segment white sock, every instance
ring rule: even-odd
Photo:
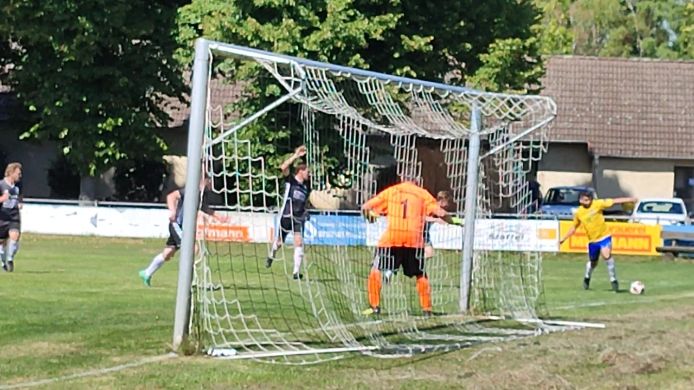
[[[151,277],[158,269],[162,267],[165,262],[164,256],[161,253],[156,256],[153,259],[151,263],[145,271],[145,273],[147,277]]]
[[[293,274],[299,273],[300,268],[303,258],[303,247],[295,247],[294,250],[294,265]]]
[[[270,258],[274,258],[276,253],[280,246],[280,242],[277,240],[275,240],[272,245],[271,252],[270,250],[269,256]]]
[[[586,264],[585,278],[590,279],[592,275],[593,269],[591,261],[588,261]]]
[[[0,245],[0,261],[5,262],[5,242],[2,242]]]
[[[14,257],[17,252],[19,248],[19,244],[18,241],[14,240],[9,240],[9,243],[7,251],[7,260],[8,262],[12,262],[14,258]]]
[[[616,273],[615,265],[614,261],[612,257],[611,257],[605,261],[607,268],[609,276],[611,282],[617,280]]]

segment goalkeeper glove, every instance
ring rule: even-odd
[[[462,226],[463,224],[463,219],[462,219],[458,217],[451,217],[451,223],[454,225]]]
[[[371,210],[364,210],[363,213],[364,218],[370,223],[374,223],[377,219],[379,215]]]

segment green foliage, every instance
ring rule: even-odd
[[[546,54],[569,54],[628,57],[643,57],[669,59],[694,59],[694,51],[691,47],[694,21],[694,3],[690,0],[537,0],[533,1],[543,12],[543,22],[539,28],[542,52]]]
[[[524,40],[517,38],[499,39],[490,45],[489,52],[480,56],[483,64],[471,80],[472,84],[487,90],[497,92],[539,93],[539,79],[544,73],[544,68],[539,60],[538,41],[534,38]]]
[[[188,66],[192,59],[193,40],[200,36],[212,39],[305,58],[429,80],[444,80],[456,84],[465,84],[475,72],[481,73],[471,80],[490,90],[526,90],[528,85],[536,85],[543,68],[531,27],[539,19],[538,11],[529,0],[493,0],[481,2],[475,0],[449,1],[444,4],[414,0],[390,0],[386,2],[371,0],[316,0],[304,1],[194,0],[179,11],[179,42],[181,46],[175,57]],[[298,145],[304,143],[299,107],[285,104],[283,111],[277,110],[242,130],[238,138],[261,141],[252,143],[252,156],[265,156],[268,167],[278,167],[283,159]],[[274,79],[260,76],[268,73],[254,63],[225,62],[214,68],[227,79],[251,81],[245,84],[244,99],[227,108],[243,116],[248,116],[279,97],[282,92]],[[341,172],[341,142],[331,141],[325,156],[326,170],[336,176]]]
[[[153,132],[157,126],[166,124],[169,119],[163,108],[164,96],[180,96],[183,86],[180,67],[172,57],[175,47],[175,19],[177,2],[159,0],[143,2],[95,0],[91,1],[23,0],[6,0],[0,8],[0,41],[11,48],[1,60],[0,65],[12,64],[11,71],[0,74],[2,82],[10,86],[30,111],[30,128],[20,137],[53,140],[82,175],[96,175],[119,160],[145,156],[155,158],[165,149],[164,141]]]

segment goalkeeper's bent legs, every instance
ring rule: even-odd
[[[428,312],[432,312],[431,293],[430,283],[425,275],[418,275],[416,281],[417,290],[419,294],[420,302],[423,311]]]
[[[380,292],[382,285],[381,272],[376,268],[372,268],[367,282],[367,288],[369,303],[372,309],[380,306]]]

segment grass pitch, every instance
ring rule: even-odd
[[[658,258],[616,256],[617,271],[624,290],[636,278],[646,283],[646,295],[612,294],[603,263],[594,274],[591,291],[581,290],[584,256],[547,256],[544,264],[545,298],[550,314],[557,318],[605,323],[608,328],[567,332],[497,344],[488,344],[445,354],[431,354],[408,358],[383,360],[356,355],[336,362],[304,367],[277,366],[249,361],[218,361],[203,356],[169,358],[178,261],[168,264],[156,275],[155,288],[143,288],[137,274],[161,248],[162,240],[115,239],[24,235],[14,274],[0,273],[0,389],[32,385],[48,388],[181,388],[617,388],[694,388],[694,269],[693,261],[664,261]]]

